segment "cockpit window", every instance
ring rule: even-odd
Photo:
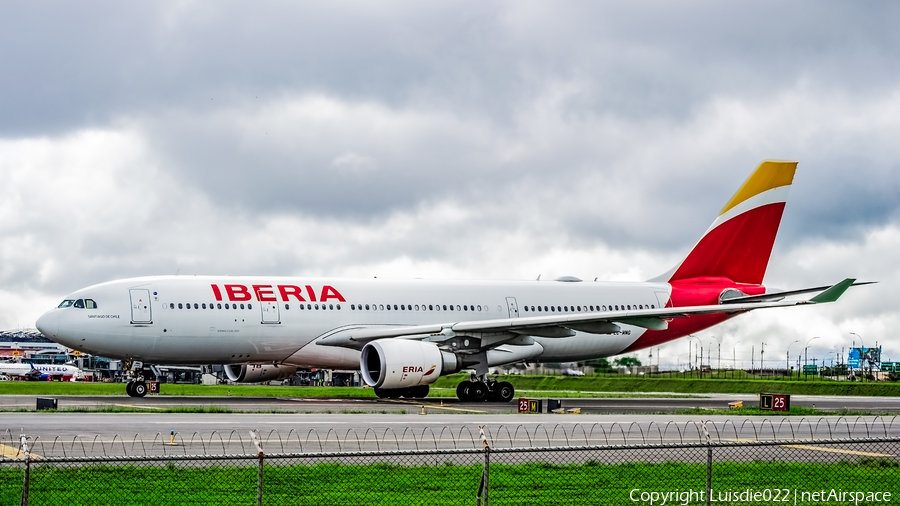
[[[85,308],[90,309],[96,309],[97,305],[95,301],[91,299],[85,299]]]
[[[73,300],[67,300],[69,299],[62,301],[58,306],[58,308],[67,308],[72,306],[76,302]]]
[[[79,308],[83,309],[85,307],[84,305],[84,301],[83,299],[79,299],[75,301],[74,306],[75,308]]]

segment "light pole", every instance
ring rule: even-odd
[[[808,351],[809,345],[811,341],[819,338],[819,336],[816,336],[811,338],[807,341],[806,346],[804,352],[804,367],[809,364],[808,363]],[[805,380],[805,371],[804,373],[804,382]]]
[[[698,348],[702,354],[702,349],[700,346],[700,339],[693,334],[689,334],[688,336],[691,349],[693,353],[693,341],[692,343],[691,339],[696,339],[698,343]],[[694,364],[696,364],[696,354],[691,357],[689,355],[689,360],[693,360],[691,364],[689,364],[691,370],[693,371],[694,367]],[[702,356],[701,359],[702,362]]]
[[[786,355],[786,372],[789,372],[790,370],[789,350],[792,345],[799,342],[799,340],[794,341],[788,345]]]
[[[816,336],[809,339],[806,344],[804,355],[804,365],[808,365],[808,351],[809,345],[811,341],[819,338],[819,336]]]
[[[763,374],[764,370],[764,346],[768,343],[762,342],[761,341],[760,364],[760,373]]]
[[[719,338],[713,335],[714,336],[709,336],[716,340],[718,345],[717,348],[717,369],[721,371],[721,342]]]

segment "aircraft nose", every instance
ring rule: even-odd
[[[57,337],[59,324],[59,316],[57,311],[52,310],[45,313],[36,320],[36,328],[45,336],[49,338]]]

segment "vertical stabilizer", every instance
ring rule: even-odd
[[[764,161],[751,175],[724,207],[717,218],[681,263],[673,270],[656,279],[670,282],[687,279],[709,277],[727,278],[737,283],[761,284],[766,270],[786,202],[787,196],[798,162]]]

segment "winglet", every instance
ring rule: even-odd
[[[832,286],[809,300],[810,303],[828,303],[837,301],[843,294],[856,280],[853,278],[848,278]]]

